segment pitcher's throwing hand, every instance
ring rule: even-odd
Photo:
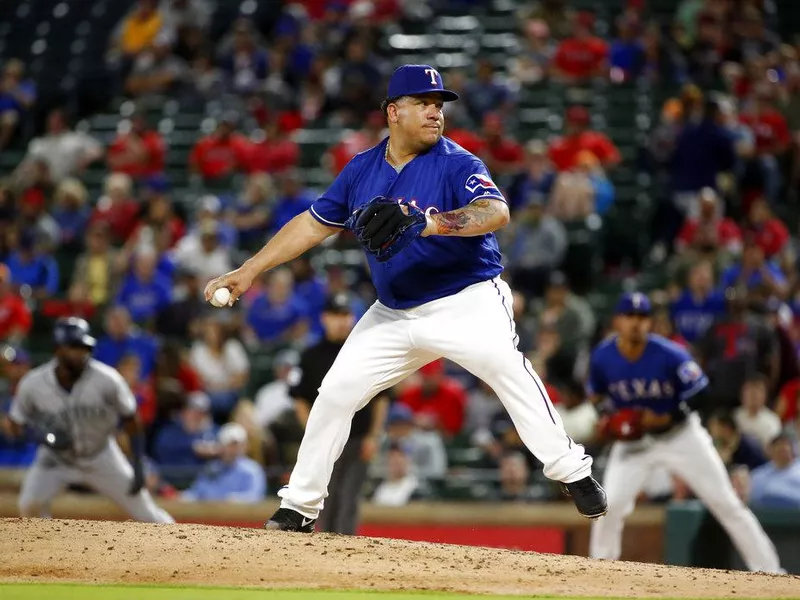
[[[205,300],[210,302],[215,292],[221,288],[228,288],[231,295],[227,306],[233,306],[239,297],[249,289],[256,275],[252,270],[247,268],[247,264],[242,267],[212,280],[207,285],[204,291]]]

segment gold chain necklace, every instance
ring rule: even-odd
[[[392,165],[393,157],[391,156],[390,147],[390,140],[387,140],[387,143],[385,153],[385,160],[391,165]]]

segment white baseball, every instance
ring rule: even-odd
[[[231,294],[229,289],[224,287],[216,290],[213,295],[210,301],[211,304],[216,307],[223,307],[227,306],[230,300]]]

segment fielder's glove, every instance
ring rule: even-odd
[[[46,429],[37,429],[34,433],[37,442],[50,448],[56,451],[62,451],[71,450],[73,446],[73,442],[70,434],[66,429],[56,428],[50,428]]]
[[[425,213],[411,204],[399,202],[383,196],[377,196],[352,213],[345,226],[354,232],[358,240],[367,251],[375,256],[379,262],[387,261],[405,248],[424,231],[427,221]]]
[[[626,441],[632,441],[640,439],[644,433],[642,422],[643,411],[640,409],[632,409],[628,408],[619,410],[612,414],[604,416],[600,422],[600,434],[602,438]]]

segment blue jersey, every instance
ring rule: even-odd
[[[353,212],[376,196],[385,196],[409,202],[428,213],[450,211],[463,207],[476,200],[489,198],[505,201],[482,161],[443,136],[430,150],[407,163],[399,174],[385,159],[387,139],[371,149],[357,155],[350,161],[329,188],[311,207],[310,213],[324,225],[342,227]],[[432,236],[418,239],[391,260],[381,263],[368,254],[372,278],[380,301],[389,308],[402,309],[409,308],[456,293],[473,284],[493,278],[502,272],[500,251],[494,234],[471,237]]]
[[[726,313],[726,302],[723,292],[713,292],[699,301],[694,298],[690,291],[685,291],[671,306],[671,315],[678,333],[689,342],[693,343],[702,337],[715,320]]]
[[[588,386],[589,393],[609,397],[615,409],[634,408],[649,409],[658,414],[671,413],[678,409],[679,405],[699,392],[708,385],[708,378],[686,350],[661,336],[650,334],[642,355],[634,362],[622,356],[617,346],[617,336],[612,337],[600,343],[592,353]]]

